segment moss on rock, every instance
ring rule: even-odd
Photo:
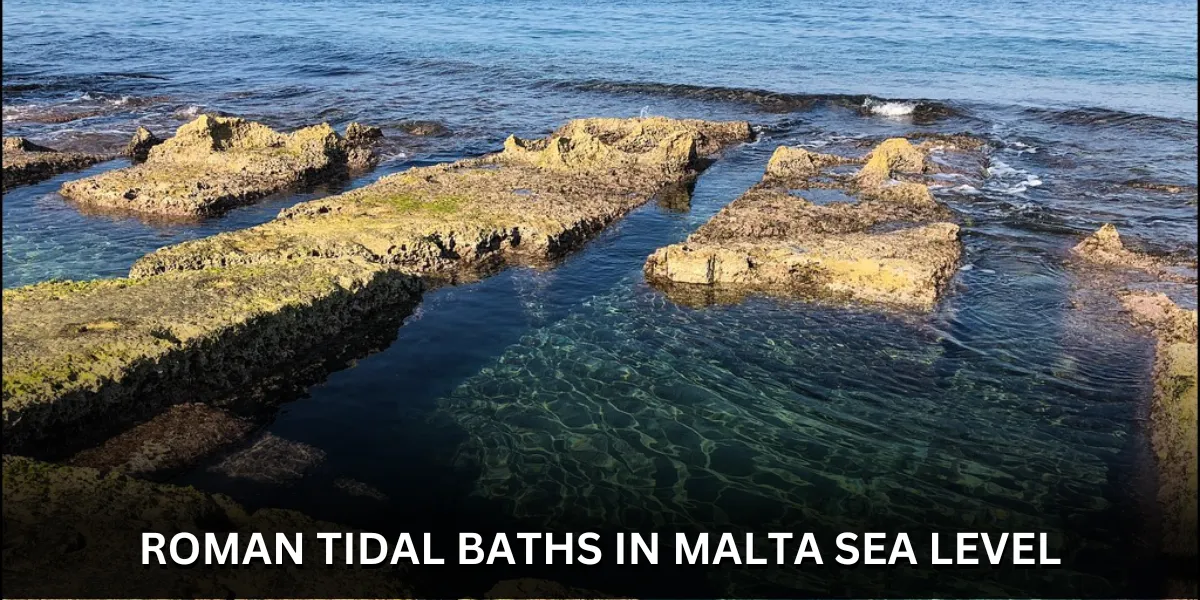
[[[150,149],[142,164],[63,184],[61,194],[90,207],[177,217],[200,217],[211,216],[296,186],[310,185],[347,174],[349,154],[355,154],[355,164],[361,166],[371,161],[360,155],[362,146],[345,141],[327,124],[304,128],[289,134],[279,133],[266,126],[238,118],[204,115],[180,127],[173,138]]]
[[[240,391],[285,365],[296,362],[360,321],[364,314],[383,309],[400,312],[411,309],[420,298],[421,283],[414,278],[356,260],[294,262],[175,273],[155,278],[46,283],[3,291],[3,431],[9,452],[44,441],[83,437],[106,422],[135,419],[167,405],[188,400],[216,400]]]
[[[5,137],[3,143],[3,165],[2,188],[5,193],[15,187],[39,182],[59,174],[82,169],[109,158],[101,155],[67,152],[62,152],[30,142],[24,138],[16,137]]]

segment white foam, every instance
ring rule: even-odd
[[[1029,188],[1041,186],[1044,182],[1038,175],[1032,174],[1027,171],[1015,168],[997,158],[993,158],[987,170],[988,179],[987,188],[1008,195],[1023,195]]]
[[[878,101],[869,98],[864,101],[863,107],[873,114],[881,116],[892,117],[898,117],[910,115],[914,112],[918,105],[916,102]]]

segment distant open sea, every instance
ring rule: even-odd
[[[1195,257],[1197,226],[1197,6],[1193,0],[772,2],[673,0],[611,2],[284,0],[258,2],[3,0],[3,130],[44,144],[85,150],[120,144],[141,124],[163,135],[202,112],[224,112],[287,128],[320,121],[376,123],[401,144],[379,169],[348,184],[353,188],[407,168],[496,151],[507,134],[541,135],[572,117],[645,115],[750,120],[761,139],[727,154],[700,178],[689,211],[648,204],[551,270],[511,269],[483,282],[431,292],[389,348],[337,373],[279,412],[264,433],[297,449],[264,461],[245,481],[200,466],[177,481],[231,494],[248,505],[296,508],[330,521],[363,525],[420,514],[489,515],[528,527],[530,519],[683,524],[747,514],[788,525],[796,510],[832,529],[854,522],[915,523],[951,530],[973,527],[962,515],[989,514],[1017,530],[1054,532],[1099,557],[1076,576],[1081,587],[1115,595],[1138,563],[1108,559],[1144,544],[1155,507],[1144,418],[1153,344],[1123,329],[1125,320],[1078,310],[1076,274],[1065,264],[1068,248],[1106,221],[1161,251]],[[965,266],[933,316],[908,318],[765,299],[701,309],[676,306],[643,281],[641,264],[654,249],[681,240],[760,178],[771,151],[781,143],[816,148],[848,138],[882,139],[915,131],[964,132],[987,138],[993,149],[986,184],[939,191],[964,224]],[[3,196],[3,285],[7,288],[54,278],[122,277],[138,257],[160,246],[270,220],[281,208],[337,189],[283,195],[202,223],[168,225],[82,213],[55,193],[68,174]],[[450,134],[421,138],[403,133],[415,121],[437,121]],[[381,499],[336,501],[348,481]],[[1194,285],[1178,299],[1195,307]],[[113,160],[86,173],[125,166]]]

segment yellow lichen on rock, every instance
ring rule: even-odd
[[[177,217],[199,217],[216,215],[229,209],[296,186],[311,185],[327,179],[344,176],[348,168],[348,152],[359,147],[344,140],[327,124],[304,128],[289,134],[279,133],[264,125],[238,118],[204,115],[180,127],[174,137],[149,149],[145,161],[138,165],[63,184],[61,194],[90,207]]]

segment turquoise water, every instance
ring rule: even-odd
[[[899,3],[622,2],[561,7],[529,2],[269,2],[250,12],[232,3],[6,1],[4,15],[4,131],[70,147],[93,148],[124,139],[139,122],[166,131],[202,110],[223,110],[287,128],[318,120],[380,122],[399,145],[380,169],[350,187],[408,167],[494,151],[509,132],[533,136],[578,116],[653,114],[752,121],[761,140],[728,153],[699,180],[690,208],[649,203],[551,270],[512,269],[479,283],[432,292],[387,350],[364,358],[281,409],[264,432],[301,449],[247,477],[232,477],[216,459],[179,479],[256,505],[295,507],[329,520],[383,529],[422,526],[686,528],[707,525],[815,530],[925,528],[1051,531],[1072,563],[1047,577],[1076,593],[1120,593],[1154,543],[1153,481],[1143,423],[1152,345],[1107,311],[1079,306],[1081,283],[1063,260],[1080,236],[1109,221],[1157,249],[1196,256],[1196,6],[1187,2],[968,2],[938,8]],[[901,135],[915,130],[974,133],[992,144],[991,174],[981,187],[942,193],[964,222],[965,264],[943,305],[930,316],[887,316],[860,309],[761,299],[700,309],[677,306],[642,281],[641,264],[653,249],[680,240],[757,180],[775,146]],[[4,286],[11,287],[48,279],[120,276],[142,254],[163,245],[261,222],[293,203],[337,190],[284,195],[206,222],[164,224],[81,213],[54,192],[69,175],[4,195]],[[813,584],[791,573],[713,582],[714,589],[751,593],[764,581],[788,588]],[[401,133],[404,120],[441,121],[453,134],[422,139]],[[1180,194],[1143,189],[1130,181],[1180,185]],[[1195,287],[1171,290],[1194,305]]]

